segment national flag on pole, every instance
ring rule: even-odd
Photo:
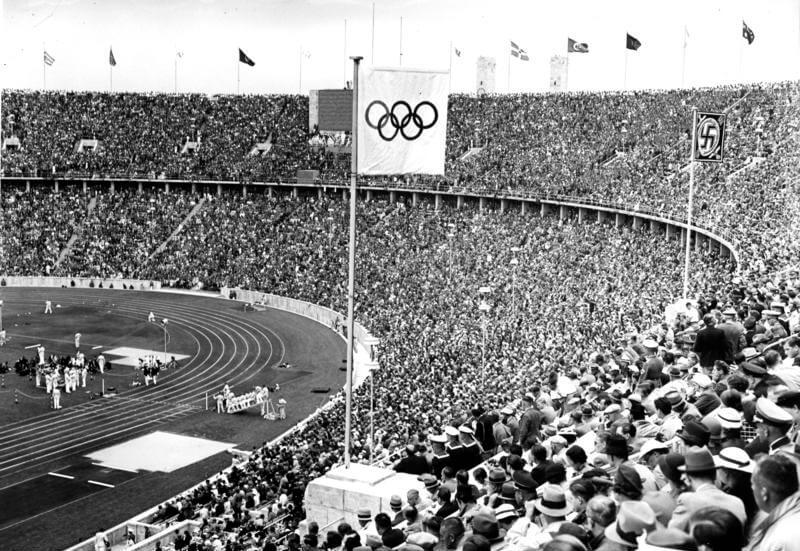
[[[626,36],[626,47],[627,49],[636,51],[641,47],[641,43],[638,39],[627,33]]]
[[[448,72],[363,67],[359,76],[357,116],[357,173],[368,175],[407,174],[412,173],[444,175],[444,171],[449,81]]]
[[[55,61],[54,57],[53,57],[45,50],[43,53],[43,61],[46,65],[51,66],[53,65]]]
[[[241,48],[239,48],[239,62],[242,63],[246,64],[252,67],[253,66],[255,65],[255,62],[245,54]]]
[[[458,48],[454,48],[454,51],[457,57],[461,57],[462,53]]]
[[[567,53],[589,53],[589,48],[588,43],[580,43],[568,37],[568,42]]]
[[[694,141],[692,145],[692,160],[699,162],[722,162],[723,158],[725,133],[726,115],[721,113],[696,112],[693,122],[694,128]]]
[[[114,54],[113,55],[113,50],[114,49],[110,48],[109,53],[109,63],[112,67],[117,65]]]
[[[742,35],[748,43],[748,45],[752,44],[754,40],[755,35],[751,28],[750,29],[744,20],[742,22],[743,27],[742,28]]]
[[[179,49],[176,53],[176,55],[178,58],[182,58],[184,54],[184,52],[180,50]]]
[[[513,56],[518,58],[523,61],[529,61],[529,57],[526,50],[520,47],[514,42],[510,40],[510,49],[511,47],[510,54]]]

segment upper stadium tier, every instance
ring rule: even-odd
[[[747,270],[772,271],[793,263],[800,246],[800,232],[785,232],[800,220],[798,197],[798,132],[800,88],[799,82],[654,92],[490,95],[482,96],[452,95],[449,104],[446,177],[365,178],[363,182],[389,186],[465,190],[493,194],[520,194],[551,197],[559,196],[654,212],[680,220],[685,219],[688,190],[688,138],[692,108],[728,113],[728,130],[724,163],[698,167],[694,217],[697,224],[732,237]],[[309,98],[297,95],[229,96],[4,91],[3,138],[18,137],[20,147],[3,149],[3,176],[37,176],[151,178],[194,180],[292,181],[300,170],[318,170],[321,182],[342,182],[348,177],[350,158],[341,146],[327,147],[309,128]],[[99,146],[94,152],[79,152],[80,139],[97,139]],[[251,155],[257,144],[268,144],[266,154]],[[187,141],[198,145],[194,152],[184,151]]]

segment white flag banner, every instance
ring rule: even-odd
[[[448,72],[364,67],[360,74],[358,90],[358,124],[357,173],[367,175],[410,174],[444,174],[448,92]]]

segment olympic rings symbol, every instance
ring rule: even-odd
[[[420,102],[413,110],[408,102],[401,100],[394,103],[390,110],[387,104],[380,100],[374,100],[368,106],[365,112],[365,120],[368,126],[377,130],[380,137],[386,141],[393,141],[399,134],[408,141],[413,141],[420,137],[423,131],[434,126],[438,120],[438,111],[432,102],[426,101]],[[374,109],[378,110],[379,115],[376,121]],[[424,122],[426,118],[431,119],[429,123]],[[409,133],[405,130],[410,127]]]

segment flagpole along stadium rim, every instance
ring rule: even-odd
[[[370,69],[374,71],[398,72],[409,73],[439,74],[449,74],[449,71],[445,70],[418,69],[402,67],[387,67],[375,66],[371,67],[367,66],[363,69]]]

